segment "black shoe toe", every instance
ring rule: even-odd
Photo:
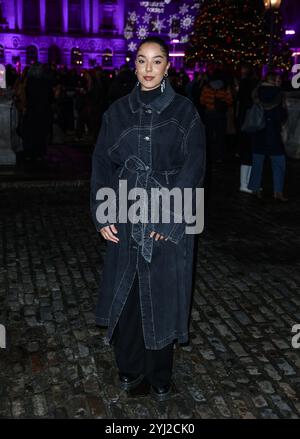
[[[168,385],[158,387],[151,385],[152,394],[156,400],[160,401],[164,401],[170,398],[170,397],[172,390],[172,385],[170,384],[166,384]]]
[[[143,375],[124,374],[120,373],[119,374],[120,385],[123,390],[129,390],[133,388],[139,384],[143,379]]]

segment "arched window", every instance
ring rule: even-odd
[[[83,62],[83,56],[82,51],[78,48],[73,48],[71,51],[71,64],[74,66],[82,66]]]
[[[59,47],[55,45],[51,45],[48,50],[48,63],[57,65],[61,64],[61,52]]]
[[[69,26],[69,31],[78,32],[80,32],[82,27],[82,21],[81,23],[82,13],[82,1],[80,0],[69,0],[69,6],[68,11],[69,18],[68,16]]]
[[[36,46],[32,45],[31,45],[26,48],[26,64],[29,65],[34,63],[38,61],[38,50]]]
[[[4,62],[5,60],[5,55],[4,46],[0,44],[0,63]]]
[[[61,30],[62,20],[62,13],[61,0],[46,0],[46,26],[48,31],[52,31],[57,32]]]
[[[40,26],[40,1],[38,0],[23,0],[23,20],[24,30],[39,30]]]
[[[113,57],[112,50],[110,49],[105,49],[102,58],[102,66],[105,67],[112,67],[113,65]]]

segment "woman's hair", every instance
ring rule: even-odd
[[[143,40],[142,40],[137,49],[137,53],[143,44],[148,43],[155,43],[159,45],[162,51],[166,57],[168,62],[169,60],[169,49],[168,45],[164,40],[159,37],[155,36],[152,36],[148,37]]]

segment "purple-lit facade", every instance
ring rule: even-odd
[[[170,42],[171,61],[174,67],[179,68],[184,64],[184,49],[201,1],[188,0],[182,1],[176,0],[150,1],[118,0],[0,0],[0,63],[12,64],[22,68],[36,60],[43,63],[54,62],[59,65],[75,66],[88,68],[94,66],[99,65],[106,69],[113,69],[118,67],[133,58],[132,55],[139,41],[148,35],[155,34],[160,36]]]
[[[19,60],[22,68],[36,58],[43,63],[52,61],[58,64],[72,66],[72,52],[78,66],[87,67],[106,64],[108,68],[117,67],[124,62],[125,41],[123,35],[125,11],[125,0],[2,0],[2,16],[0,20],[0,44],[4,49],[4,62],[14,64]]]
[[[88,68],[94,66],[99,65],[106,69],[114,69],[128,61],[132,64],[132,55],[136,49],[138,42],[149,35],[156,34],[170,42],[171,64],[178,69],[184,65],[184,49],[192,31],[195,18],[198,13],[202,0],[43,0],[0,0],[0,63],[11,64],[21,68],[37,60],[43,63],[53,62],[59,65],[75,66]],[[295,35],[286,35],[291,41],[296,53],[300,52],[300,15],[296,0],[282,0],[282,8],[286,29],[295,30]],[[300,62],[300,55],[294,58],[294,62]]]

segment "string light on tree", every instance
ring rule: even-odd
[[[264,3],[260,0],[243,1],[241,0],[204,0],[200,9],[199,14],[196,18],[194,27],[186,53],[186,58],[189,63],[202,62],[214,62],[215,64],[228,65],[235,68],[242,62],[257,66],[261,66],[267,62],[268,58],[270,35],[270,30],[266,21]],[[278,68],[288,69],[290,65],[290,54],[288,48],[284,43],[283,34],[282,19],[279,9],[275,13],[277,17],[276,33],[274,35],[274,51],[273,62]],[[273,3],[281,0],[265,0]]]

